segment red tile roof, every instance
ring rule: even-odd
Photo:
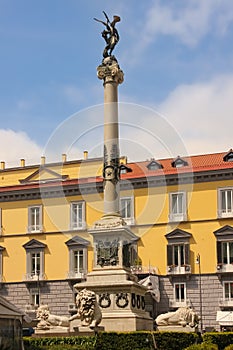
[[[156,159],[154,160],[162,165],[162,169],[153,170],[149,170],[147,166],[151,163],[151,160],[140,162],[132,163],[128,163],[127,166],[131,168],[133,172],[125,174],[122,174],[122,179],[132,178],[136,178],[146,176],[146,177],[153,176],[179,174],[192,172],[194,173],[206,171],[226,169],[233,169],[233,162],[228,162],[223,160],[223,158],[226,154],[226,152],[221,153],[207,154],[202,155],[198,155],[187,157],[179,157],[188,163],[189,165],[178,168],[174,168],[172,165],[175,159],[172,158],[168,159]]]
[[[186,161],[189,165],[178,168],[173,167],[172,164],[175,159],[172,158],[168,159],[160,159],[155,161],[162,165],[162,169],[153,170],[149,170],[148,167],[152,160],[145,161],[132,163],[127,163],[127,167],[131,168],[133,172],[129,172],[120,176],[122,180],[130,179],[134,179],[146,177],[151,177],[171,175],[182,174],[205,172],[212,171],[216,171],[228,169],[233,169],[233,161],[228,162],[223,160],[223,157],[229,153],[223,152],[222,153],[206,154],[187,157],[179,157]],[[94,175],[93,177],[74,179],[69,179],[62,181],[50,181],[43,183],[35,183],[21,184],[12,186],[0,187],[0,192],[6,192],[14,190],[25,190],[34,188],[41,188],[69,186],[86,184],[101,183],[103,180],[101,176],[96,177]]]

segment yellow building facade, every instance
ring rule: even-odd
[[[131,256],[131,271],[141,279],[149,275],[156,276],[159,282],[159,295],[151,310],[152,318],[160,313],[175,309],[181,306],[192,306],[201,315],[201,329],[218,328],[226,326],[231,327],[226,315],[233,309],[233,150],[227,152],[172,159],[152,160],[128,164],[126,158],[121,159],[122,166],[120,188],[120,200],[121,214],[126,223],[138,238],[137,255]],[[74,307],[75,293],[73,285],[84,280],[94,266],[93,242],[89,230],[103,214],[103,193],[102,158],[88,159],[86,152],[82,160],[67,161],[66,155],[62,155],[62,162],[47,164],[45,157],[41,157],[41,164],[28,167],[22,159],[19,167],[7,168],[2,161],[0,172],[0,209],[1,213],[0,260],[1,294],[20,308],[32,314],[40,302],[49,304],[51,312],[64,315],[71,313]]]

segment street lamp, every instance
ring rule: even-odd
[[[202,317],[203,319],[202,310],[202,293],[201,276],[201,258],[199,253],[198,252],[196,259],[196,264],[198,264],[199,276],[199,295],[200,311],[200,325],[201,333],[203,333],[203,328]]]

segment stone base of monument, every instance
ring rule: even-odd
[[[105,328],[102,326],[98,326],[91,328],[87,326],[82,326],[81,323],[80,319],[75,319],[70,322],[70,334],[73,335],[90,335],[95,334],[101,331],[105,331]]]
[[[177,325],[170,325],[168,326],[157,326],[157,330],[161,331],[165,331],[182,332],[197,332],[198,330],[198,328],[196,327],[185,326],[185,327]]]
[[[36,337],[43,337],[60,336],[65,336],[69,335],[69,331],[70,331],[69,327],[63,327],[55,326],[45,330],[47,329],[39,329],[35,328],[35,331],[33,335],[31,336]]]
[[[153,320],[145,310],[145,301],[144,296],[147,288],[137,283],[134,276],[128,271],[126,269],[114,267],[109,268],[104,267],[101,269],[96,269],[88,274],[86,282],[78,283],[75,286],[76,290],[79,291],[85,288],[93,291],[97,294],[97,298],[102,314],[102,320],[100,325],[104,327],[105,331],[128,331],[149,330],[153,330]]]

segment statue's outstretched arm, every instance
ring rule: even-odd
[[[94,18],[94,20],[101,23],[107,27],[109,25],[107,23],[103,21],[96,18]]]
[[[103,11],[105,17],[107,21],[107,23],[110,23],[110,21],[105,11]]]

